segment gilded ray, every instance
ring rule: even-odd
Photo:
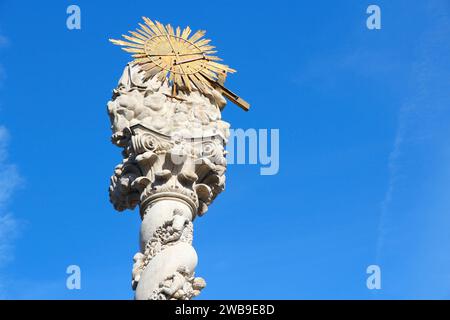
[[[206,58],[211,61],[222,61],[222,59],[216,56],[213,56],[207,55]]]
[[[154,63],[151,60],[146,57],[142,57],[144,58],[135,58],[134,62],[141,64],[148,63],[146,62],[150,62]]]
[[[204,92],[204,90],[205,90],[203,85],[202,85],[201,81],[198,80],[195,75],[189,75],[189,78],[194,85],[200,92]]]
[[[187,39],[189,36],[191,32],[191,30],[189,26],[187,27],[183,30],[183,32],[181,36],[184,40],[188,40]]]
[[[143,40],[136,37],[126,36],[128,35],[123,35],[124,38],[132,42],[132,43],[139,44],[141,47],[144,43],[145,45],[145,41],[143,41]]]
[[[137,54],[133,54],[132,57],[136,59],[134,60],[140,60],[142,59],[149,60],[146,53],[139,53]]]
[[[124,47],[126,48],[121,48],[125,51],[131,53],[142,53],[142,48],[136,48],[128,47]]]
[[[139,23],[139,27],[140,25],[141,29],[137,29],[137,31],[141,33],[144,37],[148,38],[154,36],[154,33],[145,25],[141,23]]]
[[[218,76],[217,75],[216,73],[211,71],[207,69],[204,69],[201,73],[206,75],[210,78],[216,80]]]
[[[201,40],[200,40],[196,42],[196,46],[201,47],[205,45],[206,45],[212,41],[209,39],[203,39]]]
[[[158,76],[158,80],[164,83],[164,82],[167,78],[167,71],[162,71]]]
[[[174,30],[173,29],[171,25],[169,23],[166,27],[167,30],[169,35],[173,37],[175,36]]]
[[[169,33],[167,31],[165,27],[165,26],[158,21],[155,21],[155,23],[157,27],[160,31],[160,33],[164,35]]]
[[[122,40],[118,40],[110,39],[111,42],[117,45],[124,46],[135,47],[142,48],[142,45],[140,45],[133,43],[127,42]]]
[[[148,27],[150,27],[150,28],[155,35],[160,35],[161,33],[160,31],[156,26],[149,18],[143,17],[144,20]]]
[[[131,31],[128,32],[135,38],[136,38],[140,40],[141,40],[144,44],[147,39],[146,37],[141,34],[137,32]]]
[[[213,46],[201,46],[200,49],[205,52],[206,52],[210,50],[215,49],[215,47]]]
[[[188,76],[184,74],[182,76],[184,86],[186,87],[188,91],[192,91],[191,86],[191,82]]]
[[[190,42],[194,43],[205,35],[206,31],[200,30],[198,31],[190,38],[189,39]]]

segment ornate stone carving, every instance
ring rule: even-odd
[[[171,275],[167,277],[164,281],[160,283],[158,287],[152,294],[148,300],[188,300],[194,297],[199,295],[201,290],[206,286],[204,279],[200,277],[194,277],[192,271],[191,273],[187,267],[181,266]]]
[[[192,246],[193,234],[193,224],[179,210],[175,209],[172,218],[168,220],[155,231],[152,238],[145,245],[144,253],[139,252],[133,257],[134,262],[132,276],[132,288],[136,288],[140,278],[140,275],[153,257],[168,247],[174,245],[178,242],[184,242]]]
[[[154,79],[144,81],[138,68],[127,66],[108,106],[108,112],[111,120],[112,142],[122,148],[123,161],[116,167],[112,176],[109,190],[110,200],[116,210],[134,209],[139,204],[142,221],[141,230],[141,251],[134,256],[133,279],[132,284],[136,292],[136,299],[188,299],[198,294],[205,284],[203,279],[192,276],[198,259],[192,245],[192,220],[198,215],[203,215],[217,195],[224,190],[226,165],[224,146],[229,135],[229,124],[221,120],[221,109],[225,104],[224,98],[214,89],[207,96],[196,91],[188,93],[180,92],[176,98],[172,98],[169,86]]]

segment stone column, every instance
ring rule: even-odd
[[[116,210],[133,209],[139,205],[142,222],[140,233],[140,251],[135,254],[132,275],[132,283],[136,299],[190,299],[199,294],[206,284],[202,278],[194,276],[197,259],[196,251],[192,246],[194,218],[204,214],[215,197],[224,190],[226,165],[224,146],[229,135],[229,124],[221,120],[221,109],[225,104],[224,98],[216,90],[207,95],[195,91],[185,94],[181,92],[174,98],[168,85],[155,79],[144,81],[137,66],[127,66],[108,105],[108,109],[113,133],[111,142],[122,148],[123,161],[115,168],[109,189],[110,199]]]

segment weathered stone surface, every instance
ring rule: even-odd
[[[221,120],[221,109],[225,104],[224,98],[215,89],[205,96],[196,91],[185,94],[181,92],[176,98],[170,97],[171,91],[168,85],[152,79],[143,83],[141,74],[136,67],[127,66],[108,106],[108,112],[111,120],[112,142],[123,149],[123,161],[115,168],[109,189],[110,199],[116,210],[134,209],[139,204],[142,221],[140,236],[140,251],[134,257],[132,286],[136,291],[136,299],[189,299],[199,294],[201,289],[206,285],[203,279],[194,277],[194,271],[197,264],[197,254],[192,246],[193,228],[192,222],[197,215],[203,215],[216,196],[224,190],[226,165],[224,146],[229,135],[229,124]]]

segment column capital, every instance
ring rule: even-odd
[[[187,202],[192,209],[194,216],[204,214],[215,197],[224,190],[226,165],[224,146],[229,135],[229,124],[221,120],[221,107],[223,103],[218,93],[208,97],[196,92],[175,98],[170,97],[170,88],[162,83],[152,79],[143,83],[136,68],[127,66],[117,88],[113,91],[113,99],[107,104],[113,131],[112,142],[123,149],[123,161],[117,166],[111,179],[110,192],[110,199],[117,210],[133,209],[138,203],[141,208],[141,216],[145,211],[145,207],[150,203],[162,197],[173,197]]]

